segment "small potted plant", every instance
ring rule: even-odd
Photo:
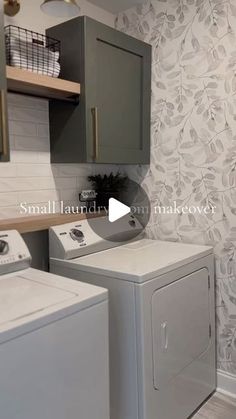
[[[125,190],[128,181],[128,177],[121,175],[120,171],[115,174],[111,173],[108,175],[103,175],[97,174],[99,175],[89,176],[88,178],[97,194],[96,203],[97,207],[101,207],[108,208],[109,204],[109,199],[114,198],[119,200],[121,193]]]

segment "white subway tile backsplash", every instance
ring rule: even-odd
[[[47,124],[48,122],[48,112],[45,110],[32,109],[28,108],[13,106],[9,108],[9,116],[10,120],[15,121],[21,121],[25,122],[29,121],[30,122],[42,124],[43,123]]]
[[[0,205],[0,219],[14,218],[16,217],[23,216],[23,214],[21,215],[20,211],[20,207],[18,206],[6,206],[1,207]]]
[[[84,164],[50,164],[49,122],[48,101],[44,99],[35,98],[17,94],[8,94],[9,116],[10,145],[11,153],[10,157],[11,163],[2,163],[0,166],[0,219],[22,216],[26,215],[20,209],[20,203],[26,203],[26,205],[44,206],[48,204],[48,200],[56,202],[56,210],[60,212],[60,200],[64,201],[64,206],[74,205],[75,206],[79,205],[79,194],[82,189],[86,189],[91,187],[87,179],[88,176],[95,173],[108,173],[112,170],[118,171],[115,166]]]
[[[9,93],[8,96],[8,101],[9,109],[10,111],[12,106],[16,106],[22,108],[22,107],[32,109],[36,109],[41,110],[48,111],[48,102],[46,99],[36,98],[29,96],[18,94]]]
[[[38,205],[43,203],[44,202],[53,201],[57,201],[61,200],[59,196],[60,192],[56,190],[51,189],[53,190],[47,190],[27,191],[23,193],[25,194],[19,194],[18,198],[18,202],[25,202],[28,204],[33,204]]]
[[[20,121],[9,120],[9,131],[10,135],[16,135],[32,137],[37,135],[37,128],[36,124],[30,122],[26,122]]]
[[[37,124],[37,135],[38,137],[48,139],[48,144],[49,142],[49,135],[50,137],[49,128],[49,122],[46,124]]]
[[[77,206],[79,202],[79,194],[77,190],[75,189],[61,189],[60,192],[60,199],[61,201],[72,202],[77,202]]]
[[[47,164],[20,164],[18,165],[17,166],[17,175],[21,177],[48,177],[52,176],[52,173],[51,166]]]
[[[55,180],[55,182],[58,190],[59,189],[72,189],[76,190],[77,185],[76,178],[74,177],[67,177],[65,178],[61,177],[57,177]]]
[[[15,164],[11,163],[1,163],[0,168],[0,179],[5,178],[15,178],[17,175],[17,166]]]
[[[44,151],[38,151],[37,154],[37,162],[39,163],[50,164],[50,151]],[[50,147],[48,143],[48,146],[49,150],[50,150]]]
[[[9,137],[9,139],[10,149],[14,149],[15,147],[15,136],[10,134]]]
[[[0,207],[11,206],[17,205],[18,201],[18,194],[15,192],[11,192],[13,191],[5,193],[0,193]]]
[[[1,179],[0,186],[0,192],[17,191],[29,191],[42,190],[55,189],[55,179],[51,177],[26,177],[28,178],[22,177],[23,178],[18,177],[16,178],[5,178]]]
[[[64,164],[57,164],[59,165],[54,165],[56,169],[59,176],[70,176],[68,177],[75,176],[81,176],[86,177],[92,174],[92,165],[78,164],[79,165],[73,164],[68,164],[62,165]]]
[[[29,180],[34,184],[34,190],[46,190],[48,189],[53,190],[58,189],[57,186],[56,181],[57,180],[52,177],[33,177]]]
[[[6,192],[6,194],[9,190],[10,192],[19,190],[17,189],[16,184],[18,179],[10,178],[2,178],[0,184],[0,192]]]
[[[123,173],[124,171],[124,166],[115,165],[113,164],[109,165],[105,164],[94,164],[93,167],[93,174],[105,174],[109,175],[112,171],[115,175],[118,171],[119,172]]]
[[[10,158],[12,163],[25,163],[23,164],[30,163],[36,163],[38,162],[38,158],[37,153],[32,151],[26,150],[16,150],[12,148],[11,149]]]
[[[14,144],[13,148],[16,150],[24,150],[40,152],[48,152],[49,154],[50,148],[48,142],[48,141],[43,138],[32,137],[22,136],[18,135],[20,136],[14,136]]]
[[[79,176],[78,178],[77,176],[76,182],[77,188],[80,193],[82,190],[91,189],[92,187],[91,183],[88,181],[87,177],[85,177]]]

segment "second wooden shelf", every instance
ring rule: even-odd
[[[7,66],[6,73],[7,71],[7,83],[8,91],[13,92],[54,99],[74,101],[78,100],[80,93],[80,85],[81,84],[61,79],[38,74],[29,71],[14,67]]]

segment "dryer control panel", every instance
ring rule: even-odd
[[[0,234],[0,275],[13,272],[24,269],[28,268],[30,266],[31,258],[29,251],[23,239],[19,233],[15,230],[10,230],[8,231],[1,231]]]
[[[55,258],[68,260],[104,250],[121,245],[128,241],[132,240],[132,237],[139,235],[139,239],[143,233],[143,227],[133,215],[128,215],[113,223],[108,222],[108,217],[99,217],[92,219],[79,221],[58,226],[51,227],[49,231],[49,240],[50,258]]]

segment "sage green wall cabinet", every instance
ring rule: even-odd
[[[3,10],[3,0],[0,0],[0,162],[9,161],[9,146],[8,129],[7,106],[7,91],[6,72],[5,49],[4,27]]]
[[[151,90],[151,46],[125,34],[86,17],[79,17],[48,30],[48,35],[61,40],[61,54],[62,78],[81,83],[81,94],[79,104],[63,103],[52,101],[50,106],[51,155],[52,162],[85,162],[131,164],[148,164],[150,160],[150,112]]]

